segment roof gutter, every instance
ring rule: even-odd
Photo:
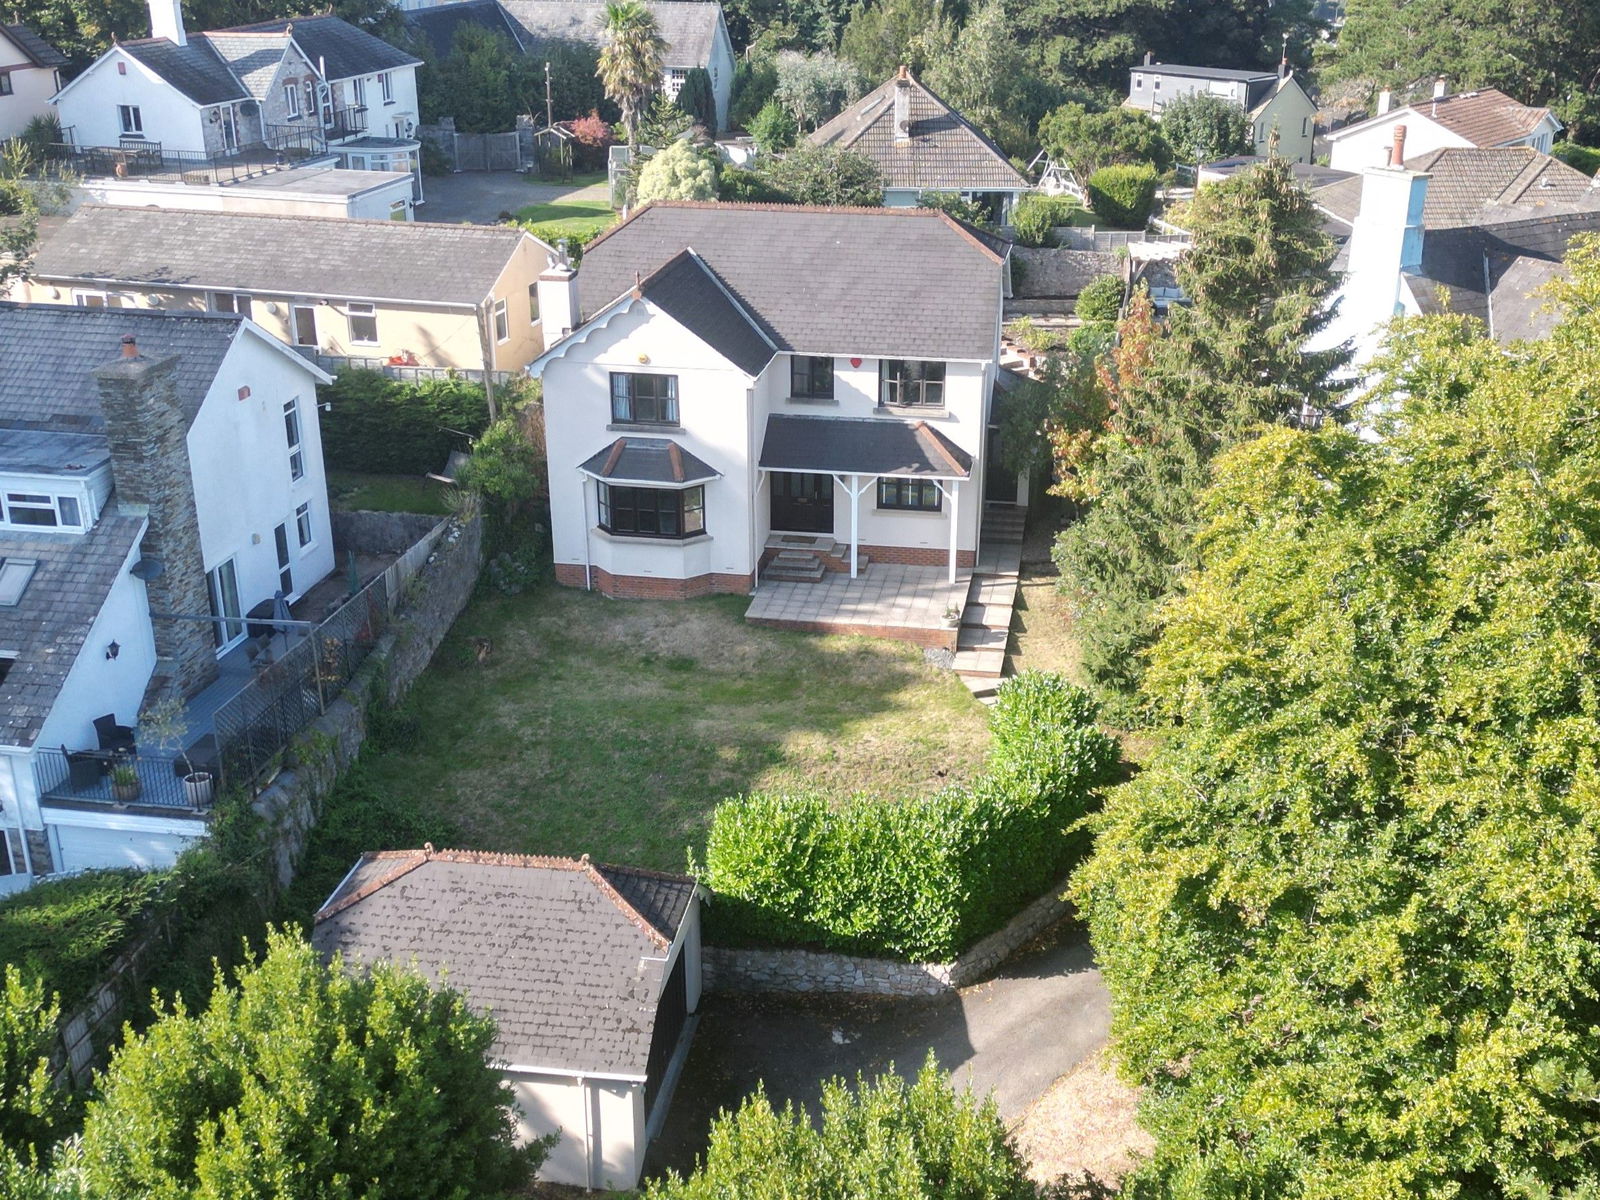
[[[416,298],[385,297],[368,294],[349,295],[299,289],[280,288],[270,289],[255,288],[234,283],[180,281],[149,281],[44,273],[36,273],[35,280],[53,286],[72,286],[87,284],[126,289],[140,289],[156,292],[183,290],[219,291],[247,294],[253,297],[293,299],[297,297],[344,302],[396,304],[428,309],[458,309],[475,312],[479,306],[475,303]]]
[[[520,1073],[575,1080],[582,1082],[591,1079],[639,1084],[646,1083],[647,1075],[639,1074],[609,1073],[567,1068],[544,1067],[505,1062],[497,1065],[500,1070]]]

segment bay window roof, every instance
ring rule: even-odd
[[[629,483],[650,486],[683,486],[716,478],[720,473],[670,439],[645,437],[623,437],[603,448],[580,465],[579,470],[595,478],[611,483]]]

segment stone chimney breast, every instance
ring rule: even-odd
[[[910,77],[908,67],[902,64],[894,81],[893,95],[894,109],[893,113],[894,131],[894,141],[898,144],[905,144],[911,142],[910,87]]]

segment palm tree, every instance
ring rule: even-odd
[[[660,35],[654,16],[643,0],[609,0],[600,19],[606,42],[599,55],[598,75],[609,98],[618,105],[627,132],[630,151],[636,147],[638,118],[648,97],[659,86],[665,42]]]

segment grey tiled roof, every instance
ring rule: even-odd
[[[419,64],[422,60],[333,15],[301,16],[232,27],[215,31],[219,34],[292,32],[293,39],[314,66],[318,66],[327,80],[339,80]]]
[[[514,227],[229,213],[192,212],[86,205],[43,242],[35,258],[34,274],[42,279],[92,280],[154,287],[188,287],[316,297],[409,301],[428,306],[480,304],[527,233]]]
[[[121,48],[197,105],[212,105],[250,98],[249,94],[230,68],[203,37],[192,37],[182,47],[165,38],[135,40],[120,43]]]
[[[709,67],[717,26],[721,16],[721,4],[697,2],[693,0],[659,0],[647,6],[655,17],[659,31],[666,44],[662,65],[669,68]],[[602,42],[601,20],[606,4],[580,0],[502,0],[502,6],[512,19],[525,33],[525,40],[531,45],[546,40],[575,41],[598,45]]]
[[[887,418],[836,418],[775,414],[768,417],[759,464],[764,469],[805,472],[909,476],[970,477],[972,457],[926,422]]]
[[[751,377],[759,374],[775,355],[774,341],[731,296],[725,286],[691,247],[684,249],[643,280],[638,290],[643,298],[660,308]]]
[[[350,963],[412,963],[428,977],[462,991],[475,1009],[492,1014],[499,1028],[493,1054],[505,1064],[645,1077],[657,1008],[664,980],[663,959],[689,906],[695,885],[691,879],[596,867],[584,861],[442,851],[403,851],[367,855],[318,915],[312,941],[323,953],[342,952]]]
[[[577,280],[585,319],[603,308],[690,246],[781,349],[799,353],[984,361],[993,357],[1001,302],[1003,257],[964,226],[933,209],[851,209],[707,203],[652,203],[588,245]]]
[[[93,529],[83,534],[0,532],[0,559],[31,560],[37,564],[17,606],[0,606],[0,647],[17,653],[14,662],[0,687],[0,744],[23,747],[33,746],[112,586],[145,527],[145,518],[119,514],[114,506],[104,512]],[[122,722],[132,724],[133,713],[118,713]]]
[[[916,79],[910,79],[910,142],[895,143],[893,91],[897,85],[893,78],[846,109],[811,135],[814,144],[835,146],[861,153],[878,165],[889,187],[939,190],[1023,189],[1029,186],[998,147]]]
[[[1520,257],[1513,260],[1498,277],[1491,292],[1490,307],[1493,318],[1493,330],[1496,340],[1505,343],[1520,340],[1538,340],[1548,336],[1561,317],[1560,306],[1552,303],[1543,290],[1553,281],[1567,275],[1565,263],[1541,258]]]
[[[1529,136],[1550,113],[1550,109],[1525,105],[1497,89],[1485,89],[1426,99],[1369,120],[1393,122],[1397,114],[1413,113],[1434,121],[1477,147],[1501,146]],[[1350,125],[1329,135],[1331,140],[1337,140],[1367,125],[1367,120]]]
[[[18,23],[0,24],[0,29],[29,59],[36,66],[47,68],[57,68],[67,65],[68,60],[65,55],[43,39],[29,25]]]
[[[249,94],[259,100],[266,99],[290,43],[288,35],[252,33],[248,34],[208,33],[197,37],[211,46],[220,59],[226,62]]]
[[[525,35],[521,29],[508,15],[497,0],[451,0],[451,2],[405,11],[401,14],[409,27],[426,39],[433,53],[441,59],[451,51],[456,33],[464,26],[477,26],[502,35],[517,49],[523,49]]]
[[[1424,237],[1421,267],[1409,286],[1423,313],[1451,312],[1474,316],[1490,324],[1498,337],[1502,307],[1513,326],[1530,321],[1533,315],[1523,310],[1530,305],[1537,310],[1543,298],[1515,297],[1511,291],[1501,292],[1496,286],[1502,275],[1518,260],[1532,258],[1554,263],[1564,258],[1571,239],[1581,233],[1600,233],[1600,209],[1475,227],[1465,227],[1428,232]],[[1491,313],[1487,288],[1495,289],[1496,309]]]
[[[146,357],[180,354],[174,379],[181,402],[193,421],[243,320],[236,315],[169,312],[161,310],[105,309],[61,305],[0,303],[0,427],[100,434],[104,428],[98,389],[90,371],[117,358],[122,336],[132,332]]]
[[[109,461],[109,445],[105,437],[98,434],[8,427],[4,422],[4,411],[0,407],[0,471],[23,472],[56,475],[86,475]]]
[[[1527,147],[1506,147],[1489,149],[1454,147],[1437,150],[1405,160],[1405,168],[1430,174],[1422,216],[1425,230],[1519,220],[1548,213],[1600,208],[1600,192],[1585,175],[1557,159]],[[1319,206],[1343,222],[1353,222],[1359,212],[1363,175],[1357,175],[1313,189],[1313,196]]]
[[[666,438],[623,437],[608,445],[580,464],[579,469],[600,478],[631,482],[683,484],[716,478],[720,473],[693,454]]]
[[[1234,82],[1253,82],[1263,80],[1276,81],[1278,76],[1275,70],[1231,69],[1159,62],[1150,64],[1137,64],[1130,69],[1136,73],[1216,80]]]

